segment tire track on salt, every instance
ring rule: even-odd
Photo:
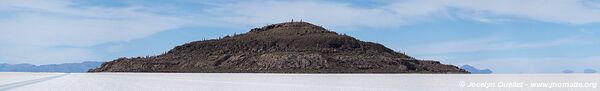
[[[41,78],[29,80],[17,82],[6,84],[0,85],[0,91],[3,91],[12,89],[20,87],[29,85],[37,83],[42,82],[53,79],[59,78],[70,74],[71,73],[66,73],[64,74],[53,76]]]

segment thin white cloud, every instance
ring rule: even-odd
[[[499,15],[523,18],[548,22],[566,23],[575,24],[583,24],[596,22],[600,22],[600,14],[600,10],[584,6],[584,5],[581,1],[573,0],[529,0],[525,1],[521,0],[499,0],[493,1],[471,0],[465,0],[463,1],[448,2],[447,4],[449,7],[453,7],[472,10],[479,12],[486,12],[495,15]]]
[[[548,41],[542,42],[525,43],[507,40],[496,38],[481,38],[477,39],[459,40],[442,42],[436,43],[432,43],[416,45],[413,47],[407,48],[406,52],[407,52],[419,55],[445,54],[452,53],[466,53],[470,52],[493,51],[512,50],[516,49],[537,48],[542,48],[554,46],[558,46],[576,42],[576,37],[569,37],[565,38]]]
[[[116,41],[124,41],[144,37],[160,31],[177,28],[185,24],[183,20],[175,17],[170,17],[141,12],[134,8],[95,8],[95,7],[80,9],[69,7],[69,3],[55,2],[46,2],[49,3],[57,3],[55,4],[37,6],[19,5],[20,3],[3,6],[7,8],[17,9],[20,11],[10,12],[15,15],[4,21],[0,22],[0,41],[10,43],[32,45],[57,46],[65,45],[66,46],[89,46],[101,43]]]
[[[96,7],[71,7],[71,1],[53,0],[54,1],[38,0],[4,0],[0,2],[0,13],[6,13],[8,16],[0,18],[0,41],[5,49],[0,50],[0,54],[5,61],[16,63],[36,63],[34,64],[57,62],[98,60],[98,56],[84,47],[89,47],[95,45],[109,42],[126,41],[145,37],[158,32],[181,27],[189,23],[184,19],[176,17],[161,15],[145,12],[142,7],[128,7],[118,8]],[[55,48],[57,47],[68,47],[66,48]]]
[[[142,6],[130,6],[114,8],[108,7],[79,6],[73,8],[73,0],[1,0],[0,5],[0,44],[9,49],[28,49],[21,46],[33,48],[54,48],[60,46],[74,47],[79,52],[68,52],[40,50],[31,50],[30,56],[38,56],[42,58],[61,60],[56,58],[43,56],[53,54],[83,54],[78,60],[91,60],[97,56],[87,51],[86,47],[109,42],[124,41],[142,38],[158,32],[182,27],[189,24],[197,26],[208,24],[225,27],[244,25],[260,26],[264,24],[286,21],[293,19],[302,19],[333,28],[362,26],[371,27],[394,27],[404,24],[422,21],[426,21],[435,17],[453,18],[457,15],[462,18],[469,18],[476,21],[485,22],[495,22],[507,18],[518,18],[549,22],[573,24],[583,24],[600,22],[600,12],[598,8],[598,2],[586,2],[571,0],[535,0],[531,1],[511,0],[486,1],[476,0],[421,0],[394,2],[389,2],[383,6],[378,6],[367,8],[353,7],[347,3],[317,1],[313,0],[301,1],[280,1],[270,0],[257,2],[249,1],[238,1],[214,4],[213,2],[208,2],[210,6],[199,10],[190,10],[182,15],[173,16],[156,14],[155,8]],[[463,48],[464,50],[454,49],[445,52],[509,49],[514,48],[525,48],[559,44],[555,43],[532,45],[526,45],[516,44],[509,41],[500,41],[500,44],[486,46],[499,46],[495,49],[473,47],[476,49]],[[33,61],[38,59],[25,58],[27,53],[12,53],[19,50],[6,51],[2,50],[0,58],[14,60]],[[481,40],[477,42],[463,42],[466,44],[485,45],[492,42],[499,43],[495,40]],[[183,7],[174,6],[160,10],[178,9]],[[454,12],[455,8],[465,12]],[[452,44],[442,44],[449,46],[459,46]],[[1,55],[15,54],[10,56]]]
[[[529,1],[516,0],[418,0],[413,1],[391,2],[387,5],[373,8],[363,8],[351,7],[350,5],[341,3],[325,3],[317,1],[276,1],[254,2],[239,2],[217,7],[214,12],[229,16],[221,18],[225,21],[244,24],[261,24],[285,21],[292,19],[305,19],[319,24],[323,24],[341,26],[352,26],[359,25],[375,27],[384,27],[395,26],[411,22],[416,22],[420,20],[427,20],[432,17],[446,17],[453,18],[448,14],[456,14],[460,17],[470,18],[476,21],[486,22],[505,21],[509,18],[527,19],[539,21],[560,23],[573,24],[585,24],[589,23],[600,22],[600,9],[595,8],[599,2],[585,2],[574,0],[527,0]]]
[[[264,2],[243,2],[228,4],[218,7],[210,11],[222,15],[221,20],[237,24],[268,24],[276,22],[290,21],[292,19],[300,20],[301,19],[319,24],[339,26],[368,26],[373,27],[390,26],[394,26],[402,22],[393,12],[381,9],[372,9],[354,8],[347,4],[333,3],[326,3],[314,1],[268,1]]]

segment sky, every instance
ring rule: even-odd
[[[161,54],[178,45],[197,40],[217,38],[222,36],[246,32],[253,28],[293,20],[301,20],[325,27],[330,30],[356,37],[360,40],[381,43],[387,47],[419,59],[436,60],[446,64],[461,65],[467,64],[480,68],[490,68],[496,73],[558,73],[567,69],[580,73],[585,69],[593,69],[600,70],[600,23],[600,1],[596,0],[397,0],[230,0],[63,0],[0,0],[0,63],[8,63],[12,64],[27,63],[39,65],[44,64],[69,63],[88,61],[108,61],[121,57],[149,56]]]

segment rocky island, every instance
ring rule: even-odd
[[[101,67],[89,70],[89,72],[188,72],[211,73],[470,73],[456,66],[443,64],[437,61],[427,60],[420,60],[395,51],[377,43],[361,41],[350,36],[345,35],[330,31],[322,27],[305,22],[284,22],[286,23],[273,24],[259,28],[255,28],[246,33],[227,36],[217,39],[204,40],[192,42],[178,46],[163,54],[155,56],[145,57],[121,58],[111,61],[103,63]]]

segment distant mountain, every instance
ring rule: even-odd
[[[597,71],[593,69],[586,69],[585,68],[584,73],[596,73]]]
[[[470,74],[489,74],[494,73],[489,69],[485,69],[481,70],[469,65],[464,65],[461,67],[460,68],[468,71],[472,73]]]
[[[569,73],[574,73],[574,71],[567,69],[565,70],[563,70],[562,73],[571,74]]]
[[[40,65],[38,66],[30,64],[0,64],[0,72],[70,72],[85,72],[93,68],[99,67],[103,62],[99,62],[85,61],[86,62],[78,63],[72,63],[56,64]]]
[[[416,59],[407,55],[395,51],[377,43],[362,41],[347,35],[337,33],[316,25],[305,22],[286,22],[253,29],[246,33],[222,37],[224,38],[197,41],[178,46],[164,54],[147,57],[122,58],[102,64],[99,68],[90,70],[90,72],[198,72],[221,73],[235,73],[239,72],[244,73],[469,73],[464,70],[452,65],[443,64],[437,61]]]

